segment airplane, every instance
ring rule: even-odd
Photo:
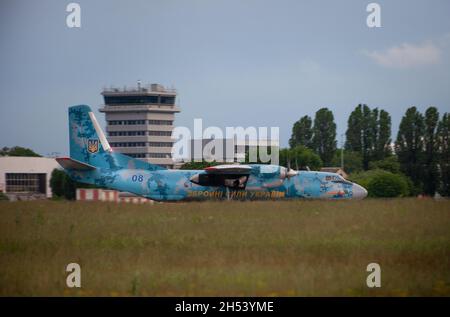
[[[153,164],[113,151],[90,107],[86,105],[70,106],[68,112],[69,122],[70,156],[55,158],[72,179],[78,182],[90,184],[105,188],[132,193],[152,200],[159,201],[220,200],[272,200],[301,198],[320,199],[361,199],[367,197],[367,190],[358,184],[350,182],[338,174],[334,173],[314,171],[298,171],[278,165],[254,164],[227,164],[209,167],[202,170],[191,170],[169,169]]]

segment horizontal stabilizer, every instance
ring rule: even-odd
[[[68,157],[62,157],[54,159],[65,169],[70,170],[75,170],[86,171],[95,169],[95,167],[91,165],[78,161]]]

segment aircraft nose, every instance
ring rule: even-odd
[[[368,193],[366,189],[363,187],[355,183],[353,183],[353,189],[352,187],[353,193],[353,198],[360,199],[362,199],[366,197]]]

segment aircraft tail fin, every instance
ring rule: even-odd
[[[88,105],[77,105],[69,108],[69,127],[70,149],[70,158],[79,162],[87,164],[96,167],[108,168],[108,157],[112,150],[92,111]]]
[[[136,159],[113,151],[108,142],[101,128],[90,107],[86,105],[77,105],[69,108],[69,128],[70,150],[70,157],[71,161],[70,165],[65,161],[66,166],[78,166],[77,169],[81,168],[80,164],[84,164],[83,168],[90,166],[94,168],[101,168],[117,170],[123,168],[135,168],[151,170],[160,170],[165,168]]]

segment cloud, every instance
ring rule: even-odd
[[[364,53],[378,64],[385,67],[394,68],[403,68],[403,69],[436,64],[440,62],[441,58],[441,49],[431,42],[427,42],[419,45],[404,43],[398,46],[394,46],[383,51],[371,51],[373,52],[365,51]]]

